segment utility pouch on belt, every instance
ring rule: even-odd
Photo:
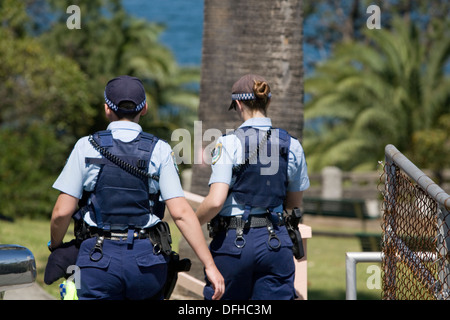
[[[302,216],[301,210],[299,208],[295,208],[289,213],[285,211],[284,218],[286,227],[293,244],[293,252],[294,256],[297,260],[301,259],[304,255],[304,250],[301,235],[298,226],[301,220]]]
[[[172,241],[169,226],[167,222],[161,221],[151,230],[150,235],[150,239],[153,245],[154,253],[161,253],[169,257],[168,262],[168,272],[166,282],[163,289],[163,293],[164,299],[169,299],[175,287],[178,277],[178,272],[186,272],[190,270],[191,265],[191,261],[186,258],[180,260],[178,253],[172,251],[171,246]]]
[[[150,239],[153,245],[153,249],[155,254],[160,253],[160,252],[168,256],[172,253],[171,246],[172,241],[171,237],[170,230],[168,223],[164,221],[160,221],[150,232]]]
[[[172,251],[170,254],[168,265],[168,270],[167,279],[164,287],[163,292],[164,299],[169,299],[175,287],[178,277],[178,272],[188,272],[191,267],[191,263],[190,259],[185,258],[180,260],[179,256],[176,252]]]

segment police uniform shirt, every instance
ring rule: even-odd
[[[100,168],[100,165],[86,164],[85,157],[102,158],[99,152],[94,149],[88,140],[88,137],[83,137],[77,142],[72,151],[63,170],[53,185],[53,188],[77,198],[81,199],[84,190],[89,192],[94,190]],[[182,189],[175,163],[172,154],[172,150],[169,144],[162,140],[158,140],[151,156],[149,167],[149,173],[159,175],[159,182],[149,178],[149,183],[150,193],[157,193],[160,189],[162,201],[177,197],[184,197],[184,193]],[[137,123],[126,121],[116,121],[110,123],[107,129],[111,130],[113,138],[126,142],[133,141],[142,130],[141,126]],[[148,223],[145,227],[151,227],[160,221],[158,217],[152,215]],[[92,226],[97,226],[86,214],[85,221]]]
[[[235,178],[232,177],[232,168],[236,165],[244,162],[240,140],[233,134],[229,134],[219,138],[213,151],[212,156],[212,173],[209,181],[209,185],[216,183],[226,183],[232,188]],[[300,143],[297,139],[291,137],[288,162],[288,181],[287,192],[305,191],[310,185],[305,157],[303,149]],[[244,206],[237,203],[231,194],[226,200],[219,214],[223,216],[229,216],[242,215],[244,211]],[[270,118],[251,118],[243,123],[240,127],[246,127],[248,126],[263,130],[267,130],[271,128],[272,124]],[[266,212],[266,208],[252,208],[251,214],[262,214]],[[282,206],[279,206],[273,211],[278,212],[283,212]]]

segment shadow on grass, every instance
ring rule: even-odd
[[[308,290],[308,300],[346,300],[346,294],[345,290]],[[381,295],[379,291],[378,292],[368,293],[365,292],[357,293],[357,300],[381,300]]]

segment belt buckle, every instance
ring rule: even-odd
[[[123,238],[127,239],[127,233],[111,232],[110,235],[110,240],[123,240]]]

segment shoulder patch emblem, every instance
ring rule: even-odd
[[[222,143],[218,143],[212,151],[211,154],[212,160],[212,164],[214,164],[220,159],[222,151]]]

